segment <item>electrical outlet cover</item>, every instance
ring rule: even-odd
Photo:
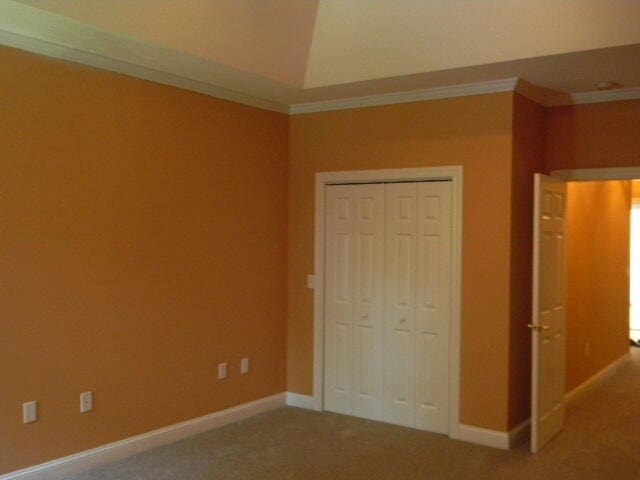
[[[241,374],[247,374],[249,373],[250,365],[249,358],[245,358],[247,357],[241,359],[241,363],[240,368]]]
[[[81,413],[85,413],[90,411],[93,410],[93,392],[89,391],[90,392],[85,392],[80,395],[80,411]]]
[[[218,366],[218,379],[226,379],[227,377],[227,363],[220,363]]]

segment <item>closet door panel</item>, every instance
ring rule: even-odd
[[[380,420],[381,410],[382,368],[383,267],[384,229],[384,186],[380,184],[330,186],[327,190],[326,231],[325,341],[325,409],[336,412]]]
[[[382,363],[384,358],[382,348],[382,326],[384,298],[383,284],[384,270],[384,185],[380,184],[352,185],[356,209],[355,232],[354,278],[355,282],[354,300],[353,373],[353,414],[360,417],[380,419],[382,410]]]
[[[435,432],[448,433],[449,352],[451,257],[451,182],[425,182],[418,185],[417,213],[417,246],[416,309],[416,427]]]
[[[353,190],[350,186],[332,186],[327,188],[325,247],[326,251],[325,280],[325,342],[324,353],[325,386],[324,391],[325,409],[339,413],[352,414],[352,356],[353,332],[352,321],[354,306],[354,262],[355,210]]]
[[[414,426],[415,398],[415,319],[417,248],[417,183],[412,183],[386,184],[385,193],[385,292],[384,337],[384,389],[383,419],[389,422],[407,426]]]

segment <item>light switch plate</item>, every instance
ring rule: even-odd
[[[310,289],[314,289],[315,287],[315,278],[313,274],[309,274],[308,276],[307,274],[307,287]]]
[[[227,377],[227,362],[218,364],[218,378],[219,380],[228,378]]]
[[[37,401],[31,401],[23,403],[23,423],[31,423],[37,421],[38,414]]]

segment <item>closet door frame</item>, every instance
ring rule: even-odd
[[[449,365],[450,370],[449,391],[449,437],[455,439],[459,438],[460,371],[461,337],[460,311],[461,307],[461,270],[462,234],[463,166],[458,166],[353,171],[321,172],[315,174],[315,233],[314,278],[313,282],[314,294],[313,398],[313,407],[317,410],[323,410],[324,351],[324,296],[326,187],[330,185],[357,183],[420,181],[451,181],[452,188],[451,275],[451,303]]]

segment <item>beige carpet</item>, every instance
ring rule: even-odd
[[[530,454],[525,444],[508,452],[450,440],[444,436],[328,413],[320,413],[291,408],[285,408],[167,446],[76,476],[73,480],[89,480],[266,479],[444,479],[595,479],[640,480],[640,352],[634,348],[633,361],[622,369],[616,377],[602,387],[584,396],[568,407],[565,430],[537,455]]]

